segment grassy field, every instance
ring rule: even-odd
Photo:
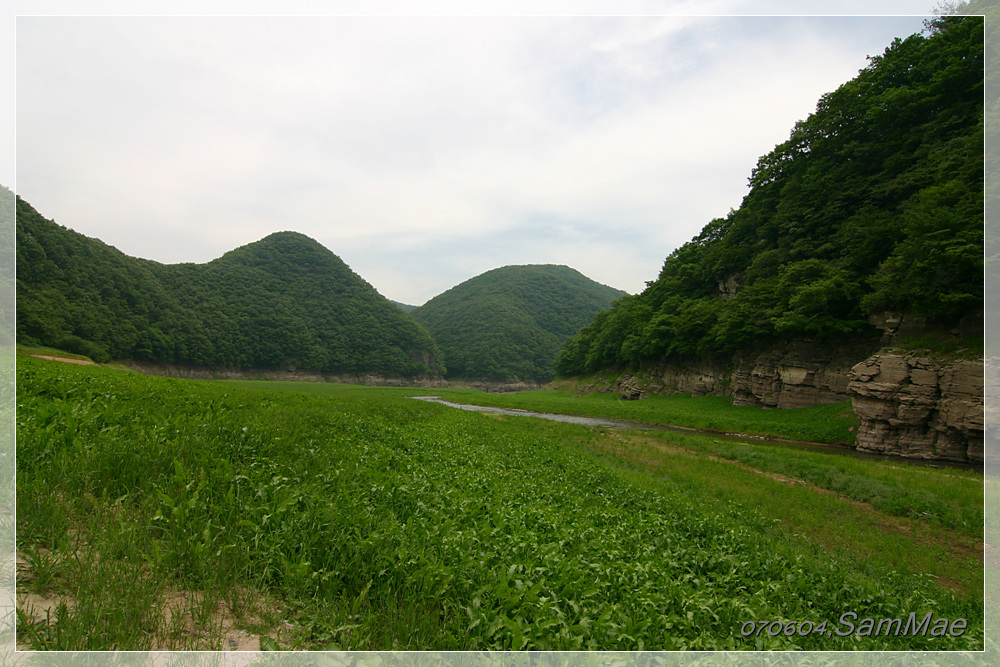
[[[420,649],[980,649],[983,645],[981,474],[869,463],[809,452],[788,453],[754,445],[755,459],[709,437],[603,429],[467,412],[405,398],[409,390],[313,384],[203,382],[144,376],[98,366],[81,366],[19,356],[17,392],[18,640],[34,649],[228,648],[247,637],[265,648]],[[849,611],[856,626],[865,618],[967,619],[968,629],[959,636],[873,636],[838,622]]]

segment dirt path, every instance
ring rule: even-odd
[[[76,359],[46,355],[32,354],[33,357],[44,359],[84,365],[95,365],[95,362],[84,359]]]
[[[804,480],[756,468],[741,462],[679,446],[660,442],[652,438],[614,433],[609,433],[608,438],[619,443],[619,447],[597,446],[601,450],[623,458],[631,454],[630,460],[652,466],[658,465],[658,461],[637,457],[634,452],[627,452],[620,445],[646,445],[666,453],[681,453],[704,457],[710,460],[729,464],[781,483],[799,485],[816,493],[834,497],[841,502],[849,504],[874,520],[883,531],[903,533],[915,542],[941,547],[954,556],[977,559],[980,564],[984,564],[986,548],[984,542],[960,534],[942,527],[931,527],[921,520],[890,515],[874,507],[871,503],[854,499]]]

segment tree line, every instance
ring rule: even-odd
[[[721,355],[782,340],[809,338],[821,341],[875,333],[869,316],[886,311],[910,313],[944,327],[983,312],[983,144],[984,25],[981,16],[945,16],[928,23],[927,32],[896,40],[853,79],[820,99],[815,112],[794,126],[788,139],[760,158],[749,179],[749,192],[738,209],[706,225],[698,236],[669,254],[658,277],[642,293],[623,297],[567,342],[557,357],[556,370],[566,376],[652,361]]]

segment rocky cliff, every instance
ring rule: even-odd
[[[878,339],[873,339],[838,345],[827,345],[811,342],[794,342],[778,344],[762,351],[739,354],[727,359],[705,359],[683,364],[661,364],[648,366],[640,371],[616,377],[596,378],[585,390],[614,391],[628,401],[651,395],[666,395],[689,393],[695,396],[709,395],[732,396],[734,404],[776,408],[793,408],[844,401],[849,398],[848,386],[850,369],[861,359],[865,358],[878,349]]]
[[[856,441],[858,450],[918,458],[983,463],[984,411],[984,365],[982,359],[937,359],[916,353],[897,353],[887,352],[874,355],[851,368],[848,387],[859,422]]]
[[[626,401],[653,395],[680,394],[733,396],[733,404],[777,408],[794,408],[851,400],[859,421],[856,441],[858,450],[905,457],[983,463],[984,411],[984,367],[982,359],[933,358],[923,353],[878,351],[885,337],[838,345],[792,342],[722,360],[702,360],[685,364],[654,364],[632,374],[596,376],[579,391],[608,391],[618,393]]]
[[[766,351],[753,354],[736,355],[730,380],[734,405],[750,405],[785,409],[840,402],[849,397],[849,372],[857,361],[870,355],[879,346],[876,338],[839,345],[826,345],[810,342],[794,342],[777,345]]]

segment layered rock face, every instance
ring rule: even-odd
[[[671,364],[659,364],[637,372],[620,375],[615,373],[594,375],[586,384],[576,384],[576,395],[581,395],[593,392],[606,393],[617,393],[624,400],[635,400],[654,395],[672,395],[690,393],[694,396],[714,395],[723,396],[731,395],[728,383],[729,373],[725,365],[708,361],[685,365]]]
[[[820,346],[813,343],[795,342],[777,346],[767,351],[734,359],[734,367],[730,380],[734,405],[748,405],[786,409],[840,402],[848,397],[849,371],[858,359],[868,356],[878,345],[875,340],[840,346]]]
[[[733,396],[733,404],[777,408],[795,408],[851,400],[859,420],[856,442],[860,451],[917,458],[979,463],[984,462],[984,364],[982,359],[935,359],[920,353],[876,352],[881,341],[874,339],[838,346],[799,342],[776,345],[767,350],[723,360],[704,360],[687,364],[659,364],[628,375],[597,377],[579,391],[615,392],[628,401],[652,395],[679,394]]]
[[[858,450],[918,458],[958,461],[983,462],[984,410],[984,365],[982,359],[970,360],[960,359],[944,361],[916,354],[882,353],[874,355],[852,367],[848,386],[859,422],[856,441]]]
[[[665,364],[635,375],[630,374],[619,377],[607,386],[595,386],[596,391],[610,391],[619,394],[624,400],[636,400],[651,395],[671,395],[685,393],[690,393],[694,396],[715,395],[730,395],[728,387],[728,373],[725,366],[708,361],[687,365]]]
[[[853,365],[877,349],[877,340],[872,340],[848,345],[824,346],[806,342],[796,342],[777,345],[767,350],[719,361],[705,360],[688,364],[664,364],[648,368],[639,373],[621,376],[610,382],[597,382],[587,389],[619,393],[623,399],[632,400],[651,395],[690,393],[694,396],[710,395],[732,396],[734,405],[749,405],[784,409],[839,402],[848,399],[848,375]]]
[[[524,380],[517,378],[511,378],[506,380],[474,379],[461,379],[444,381],[444,384],[433,386],[459,387],[476,389],[489,393],[511,393],[525,391],[531,391],[541,389],[543,385],[537,381],[531,380]]]

